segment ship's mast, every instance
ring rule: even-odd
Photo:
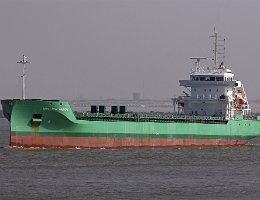
[[[27,59],[27,58],[24,54],[23,56],[23,60],[16,63],[24,64],[23,65],[22,77],[21,75],[22,79],[22,99],[25,99],[25,80],[26,76],[25,71],[26,64],[30,64],[29,60],[28,62]]]
[[[224,59],[225,58],[224,54],[225,56],[225,39],[221,40],[217,38],[220,38],[220,36],[218,36],[218,34],[215,29],[215,26],[214,28],[214,34],[215,35],[209,36],[214,38],[214,51],[213,49],[214,56],[212,60],[214,61],[214,65],[216,69],[217,68],[218,62],[218,58],[220,58]],[[221,54],[224,55],[220,57],[217,55],[219,55]],[[218,47],[222,47],[222,49],[220,48]]]
[[[214,59],[215,69],[217,66],[217,34],[214,29],[214,35],[211,37],[214,37],[215,40],[214,45]]]

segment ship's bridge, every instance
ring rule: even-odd
[[[200,65],[200,61],[208,58],[204,57],[191,57],[190,59],[196,60],[195,65],[192,69],[189,80],[179,80],[180,86],[184,86],[189,91],[182,91],[185,95],[173,99],[177,108],[178,113],[181,113],[189,115],[198,115],[221,116],[225,117],[226,119],[230,119],[234,118],[237,114],[241,115],[247,115],[250,113],[251,109],[248,103],[245,91],[242,82],[234,79],[234,75],[229,68],[224,67],[224,61],[220,62],[218,58],[224,59],[225,47],[225,39],[221,41],[215,31],[213,38],[215,39],[214,44],[214,51],[213,49],[214,56],[212,60],[214,63],[213,67],[204,67]],[[219,49],[218,47],[223,47],[223,49]]]
[[[207,115],[217,115],[230,117],[230,112],[232,111],[226,109],[228,102],[233,102],[233,98],[234,88],[240,85],[238,80],[234,80],[234,74],[231,73],[231,70],[227,69],[223,66],[220,68],[216,68],[204,70],[196,70],[191,72],[190,76],[190,80],[180,80],[180,86],[184,86],[189,90],[190,94],[185,92],[186,96],[182,97],[184,108],[184,114]]]
[[[190,76],[190,80],[180,80],[180,86],[189,87],[209,86],[223,86],[234,87],[236,86],[236,82],[237,81],[233,80],[234,74],[232,74],[230,69],[220,68],[216,68],[218,69],[209,69],[206,71],[195,71],[191,72]]]

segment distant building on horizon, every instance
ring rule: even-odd
[[[141,94],[137,92],[134,92],[133,95],[133,100],[135,101],[139,101],[141,98]]]

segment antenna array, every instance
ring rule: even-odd
[[[221,39],[221,36],[218,36],[218,34],[215,30],[215,27],[214,29],[214,35],[210,36],[210,37],[214,38],[214,43],[213,56],[214,56],[212,60],[214,63],[215,68],[217,68],[219,64],[224,62],[225,58],[225,39]]]

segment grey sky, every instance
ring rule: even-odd
[[[0,0],[0,58],[1,62],[0,85],[0,98],[21,98],[21,82],[20,78],[22,67],[15,62],[22,60],[22,54],[27,55],[31,63],[27,68],[27,98],[52,98],[71,99],[82,96],[88,99],[99,98],[131,98],[133,92],[144,92],[146,98],[166,99],[178,94],[184,89],[179,87],[178,79],[188,79],[188,74],[193,64],[188,57],[195,56],[207,56],[209,64],[211,45],[209,37],[213,32],[214,25],[219,33],[226,39],[226,66],[230,67],[238,79],[243,81],[249,99],[260,99],[260,92],[254,88],[260,86],[259,80],[260,68],[260,28],[259,24],[260,14],[260,0],[123,0],[12,0]]]

